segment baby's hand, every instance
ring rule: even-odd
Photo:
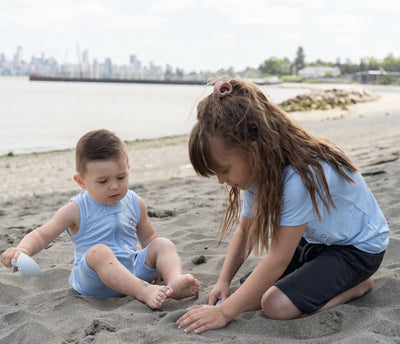
[[[12,267],[11,265],[11,261],[16,262],[17,259],[21,252],[27,254],[24,250],[20,248],[13,247],[8,249],[1,255],[1,262],[5,267],[10,268]],[[14,272],[18,271],[18,268],[17,267],[13,267],[13,270],[12,272]]]

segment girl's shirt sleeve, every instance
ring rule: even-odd
[[[255,187],[253,184],[249,189],[244,191],[243,194],[243,198],[242,215],[246,216],[244,217],[250,218],[252,214],[252,209],[254,201]]]
[[[293,169],[291,166],[285,167],[284,176],[284,182],[282,200],[282,205],[280,225],[283,226],[297,226],[308,222],[316,218],[313,207],[310,195],[301,178]],[[243,201],[242,214],[249,218],[252,216],[252,209],[256,192],[256,188],[253,184],[249,189],[243,192]]]
[[[296,226],[304,224],[316,219],[317,216],[314,210],[310,194],[299,174],[296,173],[290,165],[284,170],[284,181],[282,201],[282,208],[280,222],[280,226]]]

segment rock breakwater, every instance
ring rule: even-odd
[[[282,109],[287,112],[299,111],[322,110],[329,110],[337,108],[347,109],[347,106],[354,104],[378,100],[379,96],[365,89],[350,90],[336,89],[332,89],[330,90],[313,90],[308,93],[296,96],[279,104]]]

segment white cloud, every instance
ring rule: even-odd
[[[150,6],[149,10],[151,11],[168,13],[181,11],[181,10],[189,8],[197,7],[198,3],[198,0],[156,0],[151,3]]]
[[[279,1],[277,4],[263,0],[232,0],[227,3],[222,1],[208,0],[204,0],[202,5],[215,10],[222,15],[226,16],[231,19],[232,23],[261,26],[284,25],[288,21],[293,24],[301,22],[303,18],[303,11],[299,8],[288,6],[280,3]]]
[[[278,34],[280,40],[285,41],[292,41],[296,43],[296,44],[305,40],[305,35],[302,33],[293,31],[289,33],[287,32]],[[288,44],[290,44],[289,42]]]
[[[80,1],[37,1],[26,0],[13,2],[10,7],[0,2],[0,22],[4,25],[15,25],[32,29],[38,29],[47,30],[55,32],[74,32],[78,29],[87,28],[100,31],[115,30],[151,30],[161,29],[164,24],[164,19],[150,11],[148,13],[137,13],[131,5],[128,7],[124,5],[125,1],[96,1],[92,0]]]
[[[313,18],[313,23],[317,31],[322,31],[333,34],[350,35],[354,35],[358,33],[364,32],[369,29],[370,24],[371,20],[369,15],[362,14],[356,15],[352,13],[334,13],[327,15],[323,14],[317,17]]]

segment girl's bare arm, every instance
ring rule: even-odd
[[[270,249],[268,254],[261,262],[240,288],[233,294],[221,306],[223,314],[230,321],[243,312],[260,309],[262,295],[272,286],[283,273],[288,265],[305,230],[306,224],[293,227],[280,227],[276,237],[272,240]]]
[[[235,232],[228,249],[224,264],[217,282],[230,283],[237,272],[246,259],[245,252],[246,244],[247,232],[249,225],[249,220],[246,216],[242,216],[239,226]]]
[[[215,329],[223,327],[237,316],[244,312],[260,309],[262,296],[275,282],[282,274],[288,265],[305,230],[306,224],[290,227],[280,227],[276,237],[272,240],[270,249],[268,254],[261,262],[240,288],[223,302],[220,306],[195,306],[188,312],[178,319],[179,327],[185,329],[185,332],[195,331],[197,334],[211,329]]]
[[[230,294],[229,286],[233,278],[247,257],[245,255],[247,232],[249,225],[249,219],[243,216],[242,217],[240,223],[234,234],[229,246],[227,254],[220,274],[217,282],[211,292],[208,294],[207,299],[209,305],[215,305],[218,299],[224,301]]]

